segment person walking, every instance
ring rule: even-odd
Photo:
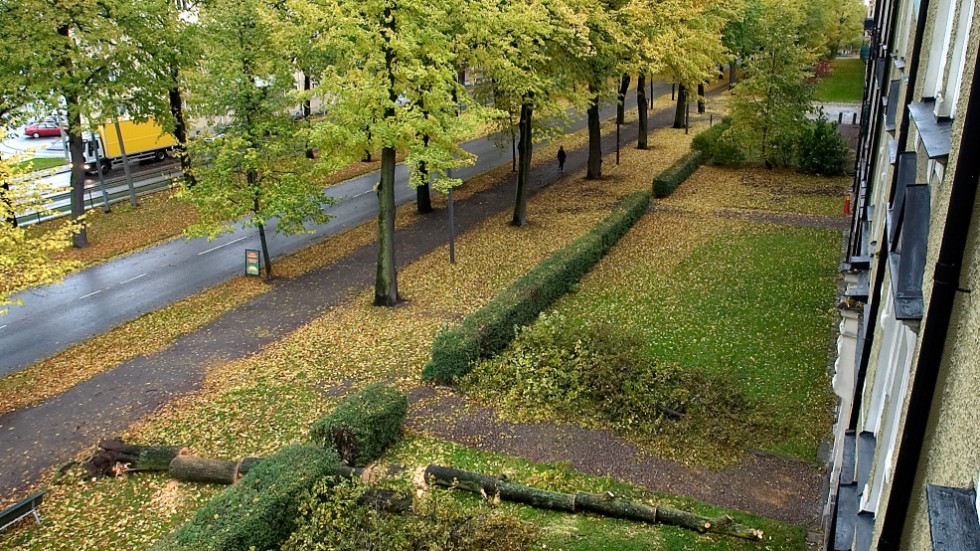
[[[559,165],[559,172],[564,172],[564,164],[568,156],[561,145],[557,154],[557,158]]]

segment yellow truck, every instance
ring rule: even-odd
[[[150,160],[161,161],[172,155],[177,142],[173,135],[165,132],[154,120],[139,123],[128,120],[118,121],[119,129],[118,134],[115,123],[101,125],[93,134],[86,136],[84,151],[86,171],[93,172],[97,170],[97,163],[101,164],[105,172],[123,164],[123,148],[131,164]],[[120,146],[119,133],[122,137],[122,147]]]

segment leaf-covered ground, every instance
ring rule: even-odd
[[[160,413],[135,425],[127,436],[142,442],[181,442],[203,456],[226,457],[266,454],[288,442],[302,438],[310,422],[335,404],[324,390],[338,384],[352,385],[382,379],[393,380],[405,387],[416,385],[434,334],[442,324],[460,319],[547,255],[588,230],[620,196],[649,187],[653,173],[666,167],[689,147],[683,131],[665,130],[654,134],[655,149],[644,152],[625,150],[623,168],[607,167],[608,179],[586,183],[579,174],[569,175],[532,198],[529,208],[530,227],[519,229],[508,226],[509,212],[491,218],[478,228],[459,237],[457,247],[458,263],[450,267],[445,249],[437,250],[400,272],[401,291],[409,301],[399,308],[381,309],[370,306],[370,293],[365,292],[249,359],[213,367],[201,392],[169,404]],[[44,527],[26,527],[1,536],[0,545],[28,549],[77,549],[142,548],[188,516],[214,489],[191,485],[175,485],[158,476],[89,481],[73,468],[59,481],[48,485]],[[542,162],[553,163],[547,148],[537,156]]]

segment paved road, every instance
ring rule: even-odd
[[[244,249],[259,249],[257,231],[240,228],[213,241],[177,239],[70,275],[62,284],[30,290],[19,295],[26,305],[11,308],[7,316],[0,317],[0,376],[16,371],[102,333],[120,324],[183,299],[241,274],[244,269]],[[337,232],[376,217],[377,201],[372,189],[377,181],[377,173],[371,173],[329,188],[328,195],[344,199],[327,210],[335,217],[325,225],[316,226],[314,234],[288,236],[272,234],[269,243],[271,255],[278,256],[288,254]],[[477,164],[454,171],[454,175],[466,179],[510,161],[510,152],[498,149],[490,139],[482,138],[464,144],[464,148],[478,157]],[[396,171],[396,203],[400,205],[414,200],[415,192],[407,185],[408,169],[401,164]],[[669,92],[670,84],[657,83],[656,92],[657,97]],[[615,106],[607,106],[601,111],[604,119],[614,115]],[[585,127],[585,120],[580,116],[570,129],[574,131]],[[635,94],[627,94],[627,109],[635,108]]]

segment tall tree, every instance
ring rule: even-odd
[[[527,222],[527,203],[533,142],[559,136],[564,124],[569,120],[568,105],[584,106],[589,97],[581,82],[580,74],[572,70],[581,58],[591,53],[584,17],[562,0],[503,2],[487,1],[479,3],[479,10],[472,19],[467,42],[469,50],[464,57],[472,68],[488,77],[477,89],[479,97],[491,100],[503,113],[497,120],[503,130],[513,130],[513,120],[517,122],[517,170],[514,208],[511,225],[524,226]]]
[[[378,253],[374,305],[391,306],[399,301],[394,241],[396,153],[400,150],[407,151],[406,162],[413,169],[410,176],[411,186],[422,184],[422,173],[417,169],[424,163],[426,176],[436,174],[444,175],[449,168],[472,162],[472,157],[457,146],[461,123],[457,114],[459,102],[473,108],[464,87],[458,85],[455,47],[456,29],[460,21],[468,17],[465,5],[447,0],[327,0],[311,8],[297,1],[294,9],[306,11],[319,27],[330,29],[313,40],[313,47],[336,54],[334,65],[324,68],[317,91],[331,106],[325,119],[315,126],[314,139],[321,149],[348,158],[359,156],[365,150],[381,150],[380,181],[378,185]],[[445,189],[460,184],[458,180],[442,177],[436,185]]]
[[[819,46],[813,46],[810,37],[817,35],[809,26],[813,20],[805,8],[790,0],[767,0],[763,3],[755,38],[760,50],[745,61],[745,78],[734,88],[731,108],[733,123],[731,131],[753,157],[759,158],[768,166],[788,165],[792,159],[792,142],[796,131],[803,123],[811,105],[812,91],[808,81]]]
[[[147,84],[146,73],[140,68],[152,63],[152,53],[142,49],[138,40],[126,32],[127,27],[136,27],[143,14],[139,6],[122,0],[24,0],[17,2],[4,2],[0,7],[0,43],[29,45],[22,48],[8,48],[4,55],[8,57],[0,68],[5,73],[0,79],[7,84],[21,85],[31,101],[44,105],[51,110],[62,109],[66,110],[68,145],[72,160],[71,183],[72,219],[79,221],[84,213],[84,197],[83,116],[93,119],[116,116],[119,110],[130,110],[122,100],[130,91]],[[83,222],[73,239],[75,247],[85,247],[89,243]]]
[[[586,14],[586,24],[589,32],[590,54],[582,59],[584,78],[590,94],[587,115],[589,142],[589,152],[586,179],[602,178],[601,166],[602,160],[599,108],[604,98],[625,96],[624,86],[628,88],[628,76],[622,79],[627,42],[621,24],[618,11],[622,6],[622,2],[618,0],[588,1],[581,5]],[[615,77],[621,77],[618,90],[612,83]]]
[[[291,60],[278,39],[280,29],[269,5],[261,0],[212,0],[200,15],[200,29],[209,38],[195,71],[186,75],[189,84],[188,107],[192,114],[205,120],[221,120],[233,113],[227,131],[219,137],[191,142],[190,151],[200,161],[192,168],[196,184],[182,188],[181,196],[194,204],[200,214],[200,222],[189,228],[189,234],[214,236],[235,229],[235,221],[258,230],[267,277],[272,275],[271,257],[266,236],[268,225],[276,219],[275,231],[283,233],[301,233],[308,222],[323,223],[329,219],[322,206],[331,201],[323,194],[315,168],[320,168],[302,155],[307,137],[304,129],[295,125],[288,110],[298,102]]]

